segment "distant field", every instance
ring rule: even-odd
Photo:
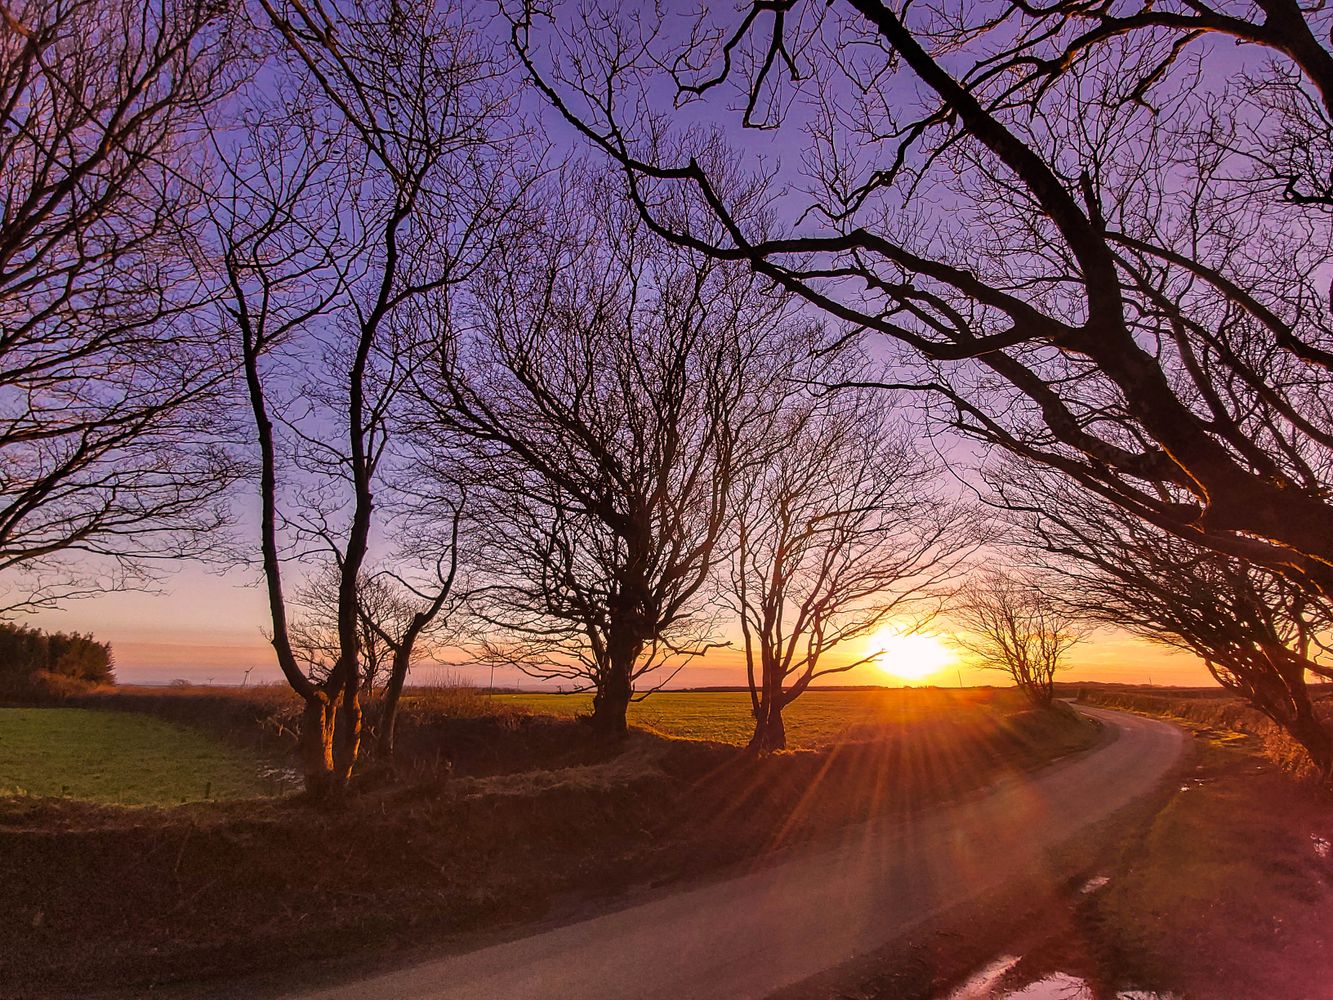
[[[880,691],[807,691],[784,711],[789,744],[798,747],[814,747],[829,744],[867,729],[887,725],[904,726],[936,717],[941,710],[980,709],[1000,700],[1006,708],[1022,708],[1020,700],[1010,692],[985,689],[888,689]],[[630,722],[672,736],[737,743],[747,741],[753,732],[750,697],[746,692],[681,692],[663,691],[630,705]],[[551,714],[568,715],[591,712],[590,694],[496,694],[496,700]]]
[[[0,795],[60,796],[127,805],[163,805],[209,798],[224,799],[271,794],[278,788],[275,779],[261,776],[273,766],[267,758],[230,747],[205,733],[137,713],[71,708],[0,709]]]

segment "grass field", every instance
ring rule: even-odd
[[[226,799],[272,794],[276,789],[274,780],[260,776],[273,766],[270,759],[230,747],[207,734],[141,714],[73,708],[0,708],[0,795],[59,796],[126,805],[163,805],[209,798]]]
[[[783,712],[790,746],[809,748],[824,746],[884,725],[903,726],[935,717],[941,708],[975,708],[989,705],[999,693],[992,689],[901,689],[806,692]],[[650,728],[669,736],[739,743],[748,742],[754,727],[750,698],[747,692],[686,692],[662,691],[630,705],[630,724]],[[536,712],[571,716],[592,711],[590,694],[521,693],[495,695],[496,701],[521,706]]]

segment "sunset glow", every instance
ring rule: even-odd
[[[895,628],[876,635],[873,640],[873,646],[878,648],[875,658],[876,665],[886,673],[903,680],[920,680],[940,671],[954,666],[957,662],[956,654],[939,636],[921,633],[907,633]]]

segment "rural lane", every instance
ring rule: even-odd
[[[287,995],[302,1000],[362,1000],[372,996],[407,1000],[653,1000],[739,1000],[759,998],[885,945],[932,916],[1003,884],[1010,875],[1039,860],[1041,853],[1152,791],[1179,760],[1185,744],[1184,732],[1169,724],[1117,712],[1083,709],[1114,731],[1115,738],[1099,748],[997,784],[962,801],[939,806],[892,826],[871,823],[853,830],[838,845],[719,882],[688,889],[612,913],[468,953],[454,955],[312,993]]]

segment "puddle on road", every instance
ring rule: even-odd
[[[976,972],[968,981],[948,995],[947,1000],[1096,1000],[1096,993],[1088,982],[1076,976],[1062,972],[1054,972],[1021,985],[1006,982],[1022,958],[1013,956],[1003,956]],[[1116,993],[1116,1000],[1180,1000],[1172,994],[1143,990],[1125,990]]]
[[[295,767],[284,767],[260,766],[258,773],[260,781],[269,784],[277,794],[300,788],[304,782],[300,773]]]
[[[1096,1000],[1094,993],[1085,981],[1068,974],[1058,972],[1030,983],[1020,989],[1003,993],[1003,998],[1015,1000]]]
[[[1108,875],[1099,875],[1089,879],[1081,888],[1080,891],[1082,895],[1089,895],[1103,888],[1109,883],[1110,879]]]
[[[1002,956],[976,973],[966,982],[948,996],[947,1000],[988,1000],[996,995],[996,991],[1008,972],[1020,961],[1020,956]]]

